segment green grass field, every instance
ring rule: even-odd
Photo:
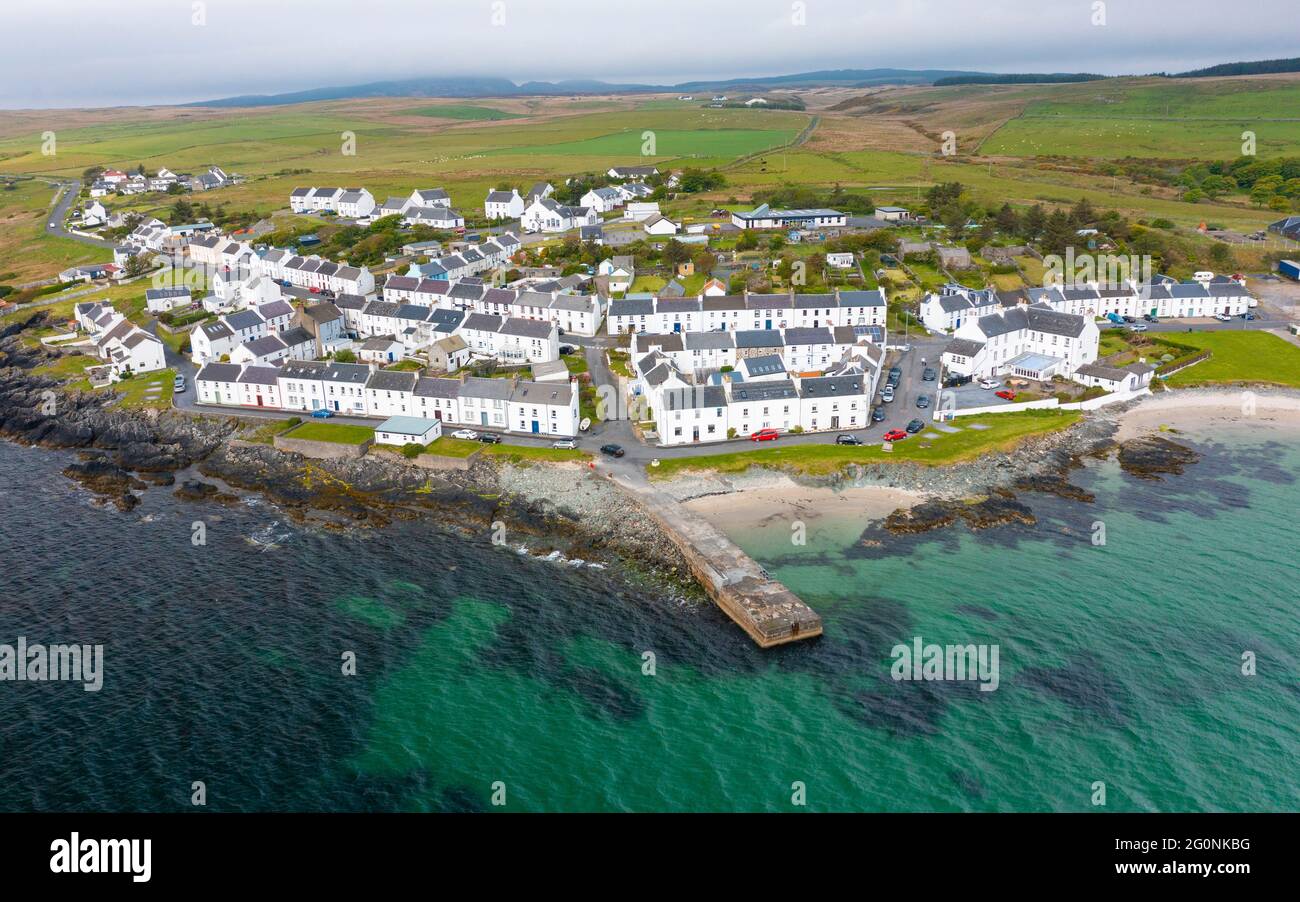
[[[1211,358],[1174,374],[1165,381],[1171,387],[1188,387],[1222,384],[1255,384],[1300,387],[1300,348],[1275,335],[1259,331],[1222,331],[1171,335],[1177,343],[1211,351]]]
[[[1294,154],[1300,145],[1300,84],[1288,79],[1236,80],[1123,81],[1071,86],[1057,97],[1029,102],[1021,116],[1009,121],[981,144],[981,153],[1014,156],[1056,155],[1111,159],[1125,157],[1190,159],[1230,159],[1241,155],[1242,131],[1254,131],[1260,157]]]
[[[659,467],[648,467],[647,472],[655,479],[668,479],[686,471],[709,471],[723,473],[740,473],[754,466],[785,470],[804,475],[825,475],[834,473],[853,463],[910,462],[933,466],[956,463],[986,454],[1009,450],[1030,437],[1066,429],[1079,420],[1081,414],[1073,411],[1027,411],[1014,413],[958,418],[954,424],[963,431],[952,434],[935,433],[939,436],[931,440],[917,436],[895,443],[893,452],[885,452],[879,443],[857,447],[833,445],[833,436],[827,436],[826,444],[785,446],[707,456],[661,460]],[[973,424],[988,427],[983,429],[970,429]]]
[[[362,426],[322,422],[306,421],[284,434],[288,438],[356,445],[374,439],[374,429]]]
[[[521,118],[520,115],[489,107],[466,105],[438,105],[405,111],[407,114],[466,121],[496,121]]]

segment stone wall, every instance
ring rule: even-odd
[[[370,439],[358,444],[346,444],[334,442],[296,439],[284,434],[274,436],[273,444],[277,450],[298,453],[304,456],[317,459],[358,459],[364,456],[372,443]]]

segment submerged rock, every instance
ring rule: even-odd
[[[1095,495],[1088,491],[1069,482],[1060,475],[1046,474],[1021,477],[1015,484],[1016,489],[1023,492],[1035,492],[1055,495],[1064,499],[1090,503],[1095,502]]]
[[[105,501],[113,503],[120,511],[129,511],[139,503],[139,499],[133,494],[133,490],[145,489],[146,484],[108,459],[101,457],[95,457],[85,461],[71,464],[63,470],[64,475],[78,482]]]
[[[1181,475],[1187,466],[1200,460],[1199,452],[1159,435],[1137,437],[1123,443],[1119,447],[1118,459],[1122,469],[1126,472],[1139,478],[1155,480],[1166,474]]]

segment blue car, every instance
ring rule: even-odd
[[[314,418],[318,418],[323,419],[333,417],[333,412],[325,408],[320,408],[313,411],[310,415]]]

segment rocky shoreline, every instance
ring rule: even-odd
[[[42,316],[0,331],[0,436],[23,444],[77,450],[82,458],[64,472],[120,511],[130,511],[148,488],[175,485],[177,472],[192,469],[227,488],[265,495],[296,521],[325,528],[380,527],[394,520],[427,518],[456,533],[481,536],[504,523],[510,545],[524,544],[537,553],[634,564],[634,568],[683,586],[694,586],[679,552],[627,495],[579,464],[519,465],[483,458],[464,471],[432,472],[385,455],[323,462],[240,439],[255,424],[236,418],[117,408],[112,393],[67,391],[54,379],[31,372],[57,355],[23,344],[16,333]],[[1158,435],[1115,443],[1116,413],[1084,419],[1064,432],[1033,438],[1010,451],[943,468],[901,463],[853,465],[829,477],[793,479],[800,484],[832,489],[890,487],[923,494],[924,502],[892,513],[882,525],[892,533],[915,533],[962,522],[972,529],[1035,521],[1031,509],[1017,500],[1017,493],[1048,492],[1085,503],[1092,497],[1067,479],[1086,456],[1117,453],[1124,469],[1146,479],[1179,472],[1198,458],[1194,451]],[[743,491],[759,492],[779,476],[760,469],[736,476],[687,475],[662,487],[678,500]],[[234,503],[239,497],[213,483],[187,477],[174,493],[183,500]]]
[[[144,492],[174,485],[181,470],[188,474],[173,492],[185,501],[237,503],[234,491],[256,493],[278,505],[292,521],[315,528],[338,529],[380,527],[397,520],[425,519],[450,532],[481,537],[504,531],[504,542],[543,557],[558,551],[564,558],[622,564],[632,577],[666,581],[678,592],[699,592],[678,552],[623,492],[579,464],[528,466],[481,458],[467,471],[434,472],[410,465],[397,456],[371,455],[355,460],[321,461],[240,439],[262,422],[155,410],[118,408],[110,392],[67,391],[57,380],[30,371],[52,359],[48,351],[23,345],[12,328],[0,338],[0,437],[20,444],[76,451],[80,459],[65,468],[64,474],[93,492],[101,502],[125,512],[137,507]]]

